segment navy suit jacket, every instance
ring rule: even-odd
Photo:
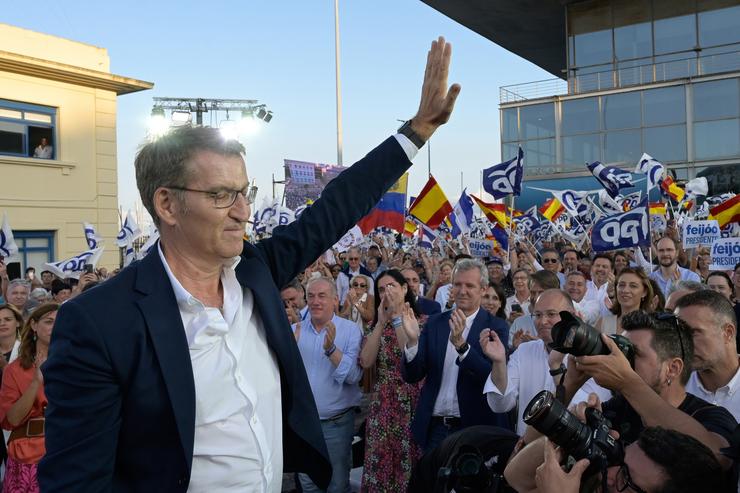
[[[43,368],[48,406],[46,410],[46,453],[37,469],[40,485],[43,492],[186,492],[189,483],[194,443],[195,401],[194,377],[186,337],[172,287],[155,248],[143,260],[136,262],[111,279],[65,303],[59,310],[46,363]],[[326,186],[322,195],[295,223],[275,229],[272,237],[253,245],[246,242],[236,272],[237,279],[254,294],[255,305],[264,323],[268,345],[276,357],[281,377],[284,470],[307,472],[316,484],[326,488],[332,475],[317,411],[304,367],[277,288],[284,285],[331,246],[379,201],[381,196],[411,164],[395,138],[391,137]]]
[[[491,371],[492,363],[483,353],[479,340],[481,331],[487,328],[493,329],[508,348],[508,328],[505,322],[481,308],[475,318],[467,338],[470,350],[461,363],[456,357],[455,363],[460,367],[456,388],[462,426],[467,427],[475,425],[491,425],[510,428],[506,415],[492,412],[483,393],[484,384]],[[433,408],[439,392],[443,373],[445,356],[450,333],[449,322],[452,310],[429,317],[418,343],[418,352],[411,362],[402,357],[402,374],[405,381],[413,383],[426,379],[419,398],[411,427],[413,437],[421,447],[426,446],[429,427],[431,423]]]
[[[419,296],[416,300],[416,306],[419,313],[425,315],[429,316],[437,314],[441,312],[441,308],[438,302],[430,299]]]

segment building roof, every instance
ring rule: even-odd
[[[566,46],[565,5],[568,1],[556,0],[423,0],[423,2],[466,27],[519,56],[526,59],[558,77],[564,78],[566,66]]]

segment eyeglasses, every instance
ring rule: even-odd
[[[348,260],[360,260],[360,257],[348,257]]]
[[[546,259],[542,259],[542,263],[558,263],[559,261],[559,259],[553,258],[544,258]]]
[[[620,466],[616,476],[616,488],[618,492],[622,492],[629,488],[636,493],[646,493],[646,491],[634,484],[630,475],[629,469],[627,465],[623,462]]]
[[[208,190],[193,189],[184,187],[178,187],[170,186],[164,188],[169,188],[175,190],[194,192],[207,194],[213,199],[215,208],[224,209],[233,206],[240,194],[244,197],[247,205],[253,204],[255,200],[258,188],[255,185],[242,190],[236,190],[224,189],[212,191]]]
[[[682,329],[688,329],[688,325],[676,316],[675,314],[667,312],[663,312],[659,313],[654,313],[653,316],[657,321],[667,322],[672,324],[678,335],[680,345],[681,349],[681,357],[683,361],[687,364],[685,356],[685,353],[682,335],[681,336]]]
[[[352,283],[351,286],[357,288],[366,288],[367,286],[366,284]]]

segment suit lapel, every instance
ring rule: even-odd
[[[158,253],[158,248],[152,248],[149,254],[138,264],[135,289],[145,295],[137,301],[147,326],[172,406],[180,438],[189,469],[192,463],[195,416],[195,395],[194,380],[188,345],[180,314],[172,287]]]

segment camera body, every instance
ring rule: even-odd
[[[552,327],[551,333],[553,342],[549,344],[550,348],[560,352],[580,356],[606,355],[611,353],[608,347],[601,339],[601,332],[583,321],[568,311],[560,311],[561,320]],[[609,335],[628,360],[633,368],[635,355],[634,347],[630,340],[620,335]]]
[[[620,464],[624,458],[624,448],[622,443],[610,435],[611,423],[599,410],[592,408],[586,409],[586,424],[580,422],[576,416],[569,412],[563,404],[556,400],[553,394],[548,391],[543,390],[532,399],[525,410],[523,417],[525,422],[550,439],[576,460],[588,459],[590,463],[587,473],[602,471],[611,466]]]

